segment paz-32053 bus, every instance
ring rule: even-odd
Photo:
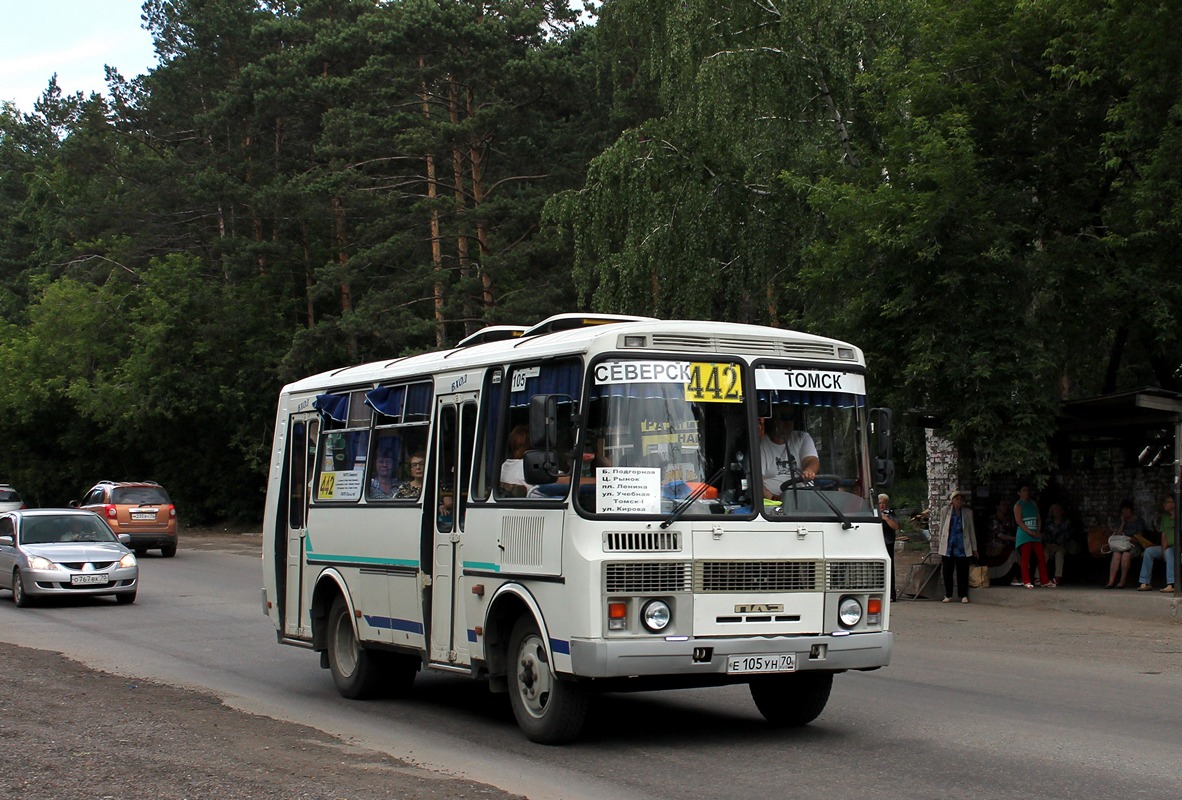
[[[758,326],[606,316],[560,315],[531,327],[489,327],[448,350],[335,370],[286,385],[279,399],[265,510],[263,603],[281,642],[317,650],[341,695],[352,698],[409,691],[419,669],[443,670],[486,680],[493,691],[507,692],[519,727],[534,741],[558,744],[578,735],[594,692],[747,683],[757,709],[772,725],[807,725],[824,709],[835,673],[882,668],[890,659],[888,556],[872,496],[890,475],[889,412],[867,407],[864,357],[855,346],[817,336]]]

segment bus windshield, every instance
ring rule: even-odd
[[[585,422],[583,472],[578,501],[584,512],[609,516],[664,515],[680,508],[680,517],[752,512],[758,499],[751,478],[752,453],[741,367],[738,363],[704,363],[667,360],[618,360],[601,361],[592,368]]]
[[[869,463],[865,449],[866,411],[864,381],[862,374],[763,363],[755,368],[756,400],[759,411],[760,443],[758,450],[760,482],[764,513],[772,520],[799,519],[809,517],[873,513],[869,497]]]

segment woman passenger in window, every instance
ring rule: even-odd
[[[393,455],[387,452],[378,455],[375,464],[375,473],[370,481],[367,495],[369,499],[389,499],[395,496],[396,489],[399,488],[394,478],[395,469]]]
[[[420,450],[411,455],[408,465],[410,479],[400,485],[394,495],[395,499],[417,499],[420,495],[422,490],[425,467],[425,453]]]
[[[513,497],[525,497],[532,487],[526,483],[524,476],[523,457],[528,448],[529,440],[529,433],[527,425],[521,424],[511,429],[507,442],[507,452],[509,457],[502,464],[500,476],[500,486],[503,495]]]

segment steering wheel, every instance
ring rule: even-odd
[[[834,474],[819,474],[810,480],[806,479],[802,476],[796,476],[788,479],[781,484],[780,491],[782,492],[797,485],[811,484],[815,488],[827,490],[834,489],[840,486],[845,479],[842,476]]]

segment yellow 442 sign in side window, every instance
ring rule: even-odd
[[[734,363],[693,362],[689,366],[688,380],[685,386],[685,400],[693,402],[717,402],[742,403],[743,397],[742,376],[740,366]]]

